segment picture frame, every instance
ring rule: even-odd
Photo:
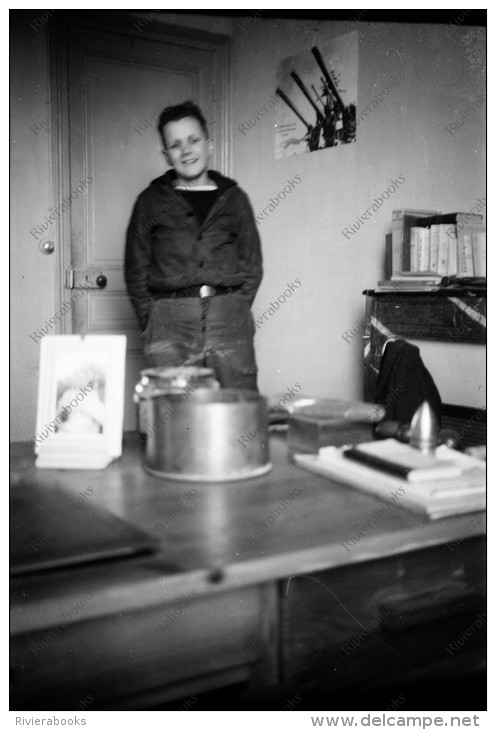
[[[38,467],[80,469],[103,468],[122,454],[122,432],[123,426],[126,337],[122,335],[58,335],[45,337],[41,343],[36,434],[33,438]]]
[[[356,142],[357,134],[357,119],[359,31],[353,30],[345,34],[331,39],[327,42],[282,59],[278,63],[276,74],[276,87],[274,96],[269,99],[269,108],[275,105],[275,160],[311,152],[326,150]]]

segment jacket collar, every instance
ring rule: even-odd
[[[237,182],[214,171],[209,170],[208,173],[209,177],[215,182],[219,190],[219,194],[221,194],[226,190],[237,185]],[[151,183],[152,187],[158,185],[169,189],[174,190],[172,183],[178,177],[174,170],[170,169],[163,175],[155,179]]]

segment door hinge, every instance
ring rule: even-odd
[[[213,103],[216,103],[217,100],[216,95],[216,86],[217,85],[213,84],[212,89],[212,99]]]
[[[74,270],[70,269],[66,270],[65,288],[68,289],[73,289],[74,287]]]

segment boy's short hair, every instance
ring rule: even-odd
[[[166,146],[166,142],[164,132],[164,128],[168,123],[178,121],[187,117],[193,117],[199,122],[207,138],[209,135],[207,123],[199,107],[191,101],[187,101],[178,105],[166,107],[160,114],[158,125],[158,130],[165,148]]]

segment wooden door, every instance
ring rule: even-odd
[[[222,139],[226,127],[225,46],[223,42],[158,33],[145,37],[138,22],[114,28],[87,28],[77,24],[66,24],[61,47],[59,103],[61,153],[60,180],[63,222],[61,240],[66,242],[62,255],[63,299],[73,294],[72,321],[66,318],[65,332],[96,334],[125,334],[127,338],[125,412],[124,429],[135,429],[136,419],[132,396],[140,371],[144,366],[141,340],[135,317],[126,294],[123,265],[126,231],[134,203],[139,193],[166,170],[157,128],[158,117],[163,107],[190,99],[202,108],[212,131],[215,149],[212,167],[227,172],[226,146]]]

